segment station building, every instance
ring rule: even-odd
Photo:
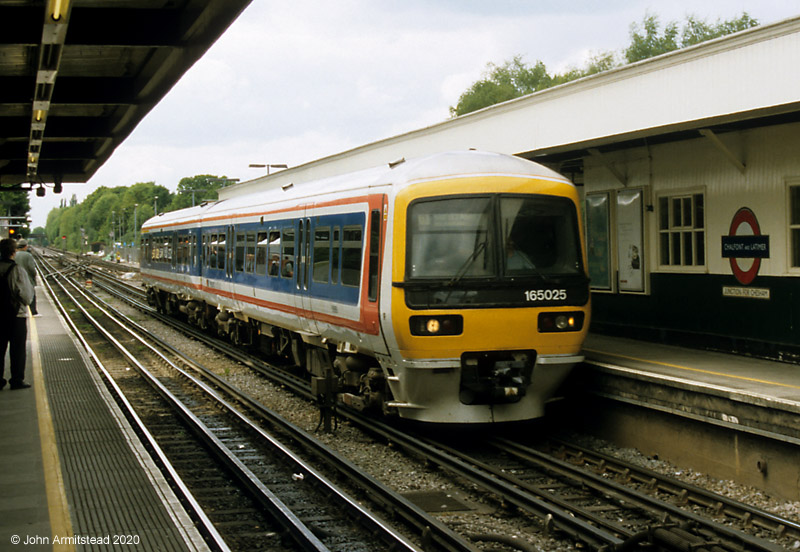
[[[589,77],[228,188],[221,198],[269,187],[311,180],[439,151],[470,148],[514,154],[542,163],[570,177],[582,193],[593,301],[592,331],[789,360],[800,357],[800,71],[800,16],[759,27]]]

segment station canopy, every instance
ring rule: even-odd
[[[43,183],[86,182],[180,78],[209,48],[250,2],[246,0],[0,0],[0,191],[29,189]]]

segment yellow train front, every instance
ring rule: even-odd
[[[513,157],[488,154],[461,153],[449,159],[459,170],[447,171],[448,160],[440,158],[438,170],[409,171],[401,185],[395,184],[392,214],[387,232],[391,255],[391,282],[384,282],[381,321],[390,355],[379,359],[393,398],[386,406],[404,418],[437,423],[489,423],[527,420],[543,416],[546,403],[576,363],[582,361],[581,346],[589,326],[590,300],[577,191],[569,181],[542,166]]]

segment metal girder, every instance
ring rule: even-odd
[[[195,63],[252,0],[0,0],[0,190],[19,189],[21,183],[58,182],[86,182],[191,65]]]
[[[746,170],[746,166],[717,136],[711,129],[707,128],[699,130],[700,134],[708,139],[740,173],[744,174]]]

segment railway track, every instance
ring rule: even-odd
[[[787,519],[691,484],[685,483],[659,473],[567,441],[552,438],[544,448],[551,455],[605,477],[611,477],[622,483],[662,498],[680,506],[700,509],[709,518],[721,520],[742,530],[756,532],[769,538],[786,539],[786,547],[791,546],[793,540],[800,539],[800,521]]]
[[[193,500],[201,506],[200,517],[206,510],[236,514],[236,522],[209,518],[213,523],[206,533],[217,531],[225,542],[234,542],[233,550],[285,550],[287,535],[301,550],[421,550],[381,519],[366,509],[312,466],[241,412],[219,391],[201,381],[188,371],[202,371],[201,367],[189,359],[171,360],[176,353],[167,346],[169,353],[157,351],[155,336],[135,330],[136,324],[106,310],[79,286],[59,282],[50,292],[71,305],[62,307],[64,314],[72,311],[89,321],[96,334],[86,339],[98,358],[122,355],[141,377],[133,378],[124,366],[103,370],[113,388],[122,393],[134,410],[147,412],[146,418],[158,421],[147,428],[154,433],[154,440],[168,443],[162,450],[169,448],[178,452],[172,463],[174,473],[181,473],[180,466],[190,466],[180,475],[187,486],[201,489],[200,497],[195,493]],[[434,548],[444,550],[475,550],[469,543],[451,535],[455,544]],[[220,497],[229,495],[236,497],[246,493],[249,502],[219,505]],[[177,415],[184,426],[176,433],[174,419]],[[204,450],[210,450],[216,461],[211,462]],[[143,361],[144,357],[153,355],[157,360]],[[204,467],[199,476],[195,472],[199,464]],[[436,539],[428,528],[430,543]],[[213,476],[206,472],[216,465]],[[236,480],[236,488],[231,488],[231,480]],[[113,352],[106,343],[113,343]]]
[[[654,483],[654,475],[614,463],[611,458],[601,458],[586,449],[582,451],[560,444],[548,454],[509,440],[491,439],[480,442],[479,446],[466,448],[458,442],[448,445],[402,431],[364,416],[343,411],[339,413],[374,434],[452,473],[456,477],[488,493],[501,503],[530,518],[545,532],[557,532],[596,550],[632,550],[636,549],[734,551],[748,550],[769,551],[785,550],[781,543],[791,543],[798,535],[796,524],[756,510],[706,491],[698,492],[671,478],[661,478]],[[309,397],[305,383],[237,350],[231,352],[226,345],[215,344],[220,350],[236,355],[237,359]],[[652,494],[660,490],[662,494],[673,497],[672,503],[654,499]],[[706,512],[700,514],[683,510],[684,504],[692,507],[702,505]],[[608,480],[611,475],[632,484],[636,489]]]
[[[544,531],[558,531],[596,550],[635,550],[638,545],[655,546],[657,550],[742,551],[785,551],[796,538],[797,523],[777,517],[706,491],[702,491],[706,501],[714,500],[714,506],[703,515],[653,497],[654,484],[649,479],[647,485],[632,488],[586,469],[579,463],[560,459],[564,449],[560,448],[556,456],[539,451],[506,438],[488,437],[482,440],[473,435],[468,446],[461,439],[448,443],[405,432],[364,419],[360,423],[415,455],[439,466],[491,494],[505,506],[539,519]],[[671,495],[685,498],[687,504],[696,501],[693,489],[682,482],[661,476],[662,487],[669,485]],[[740,516],[741,523],[736,529],[718,519],[726,512],[749,512]],[[608,458],[603,466],[609,471],[613,465],[633,481],[634,469]],[[770,540],[746,531],[769,528]]]

